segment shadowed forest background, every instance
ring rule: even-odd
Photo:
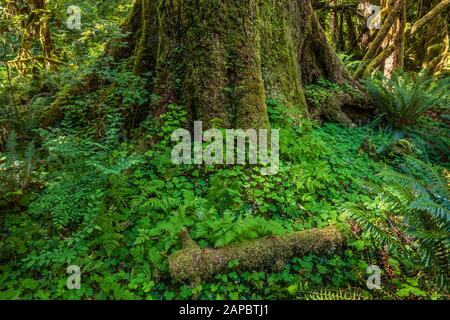
[[[449,157],[450,137],[450,83],[449,24],[450,0],[226,0],[133,0],[90,1],[0,0],[0,299],[291,299],[306,300],[405,299],[448,299],[450,239]],[[194,121],[202,121],[205,129],[280,129],[280,162],[278,175],[262,176],[261,165],[175,165],[171,159],[171,133],[180,128],[192,129]],[[68,286],[68,266],[81,268],[81,287],[72,291]],[[370,277],[379,269],[381,273],[380,288],[370,287]]]

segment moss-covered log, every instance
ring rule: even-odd
[[[163,112],[169,103],[176,103],[186,107],[191,120],[203,120],[204,127],[243,128],[263,128],[269,126],[266,99],[276,98],[291,110],[294,117],[308,116],[308,109],[304,97],[303,86],[322,78],[341,83],[352,80],[329,43],[312,7],[310,0],[231,0],[227,1],[211,0],[206,1],[192,0],[135,0],[132,10],[124,25],[124,30],[129,32],[127,48],[108,50],[118,60],[129,59],[135,74],[152,72],[154,79],[150,90],[161,97],[158,104],[151,107],[155,115]],[[52,108],[59,108],[55,103]]]
[[[313,229],[280,236],[270,236],[236,245],[217,249],[202,249],[193,242],[186,231],[181,234],[183,249],[169,257],[169,266],[170,272],[173,277],[182,281],[191,281],[195,282],[212,276],[227,271],[229,262],[234,261],[238,262],[237,271],[265,270],[269,270],[281,265],[289,259],[295,257],[299,257],[309,254],[322,254],[331,253],[343,243],[344,239],[343,235],[334,227],[328,227],[323,229]]]

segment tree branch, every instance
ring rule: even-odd
[[[410,31],[410,35],[412,35],[418,31],[422,28],[436,16],[440,14],[446,10],[450,5],[450,0],[443,0],[432,9],[424,16],[413,25]]]

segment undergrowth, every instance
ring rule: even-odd
[[[220,247],[266,236],[336,224],[343,226],[348,224],[341,208],[343,202],[367,202],[369,194],[357,182],[368,178],[374,184],[383,184],[383,177],[376,175],[387,168],[382,158],[374,159],[360,148],[368,138],[379,147],[390,143],[393,137],[368,127],[348,128],[337,125],[326,125],[320,128],[310,120],[285,122],[282,107],[270,111],[273,127],[281,126],[281,161],[279,174],[275,176],[261,176],[258,167],[246,166],[221,167],[175,166],[170,161],[171,143],[163,139],[149,141],[143,153],[139,141],[123,141],[120,135],[111,134],[111,138],[100,142],[74,134],[66,122],[60,129],[36,131],[41,143],[37,156],[41,160],[29,167],[30,151],[14,150],[12,145],[2,157],[2,183],[9,183],[4,177],[16,177],[8,170],[25,170],[26,183],[39,183],[37,188],[21,183],[3,196],[0,255],[2,261],[0,283],[2,298],[70,299],[74,298],[155,299],[244,299],[291,298],[306,299],[390,297],[441,297],[443,293],[435,288],[432,281],[421,274],[421,269],[398,251],[385,252],[366,233],[347,228],[348,238],[346,247],[333,256],[310,256],[294,258],[279,270],[260,270],[238,274],[229,263],[230,273],[215,276],[215,280],[193,285],[179,283],[169,277],[166,258],[181,247],[178,235],[185,227],[200,247]],[[186,115],[182,107],[173,106],[170,113],[159,119],[144,121],[141,128],[150,136],[177,126],[185,120]],[[382,265],[387,270],[383,275],[385,292],[370,292],[366,286],[368,265]],[[82,267],[82,288],[71,292],[66,287],[66,269],[70,264]],[[116,132],[113,124],[104,132]],[[17,153],[20,161],[7,158]],[[21,206],[5,205],[13,201]]]

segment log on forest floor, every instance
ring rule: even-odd
[[[334,252],[344,241],[344,237],[340,231],[334,227],[328,227],[323,229],[314,229],[277,236],[269,236],[240,244],[217,249],[202,249],[194,242],[191,239],[185,230],[181,235],[183,245],[183,249],[169,257],[169,267],[172,277],[184,281],[191,281],[196,282],[210,278],[214,275],[227,272],[228,264],[232,261],[238,261],[237,270],[242,271],[273,269],[282,265],[289,259],[294,257],[298,257],[309,254],[326,254]]]

